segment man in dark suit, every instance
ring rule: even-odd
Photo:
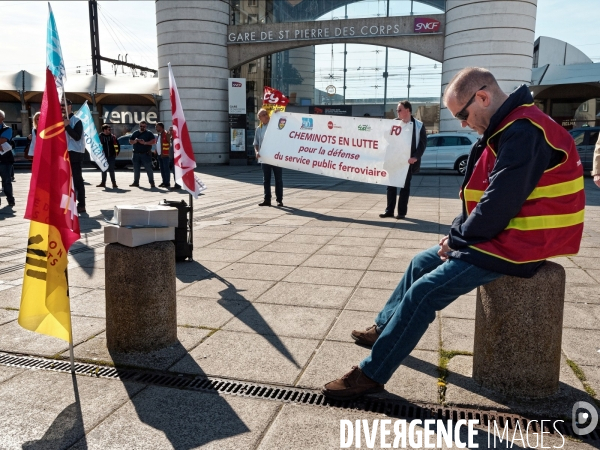
[[[407,212],[407,207],[410,194],[410,187],[412,176],[420,171],[420,165],[422,156],[426,148],[426,131],[423,123],[412,116],[412,108],[411,103],[407,100],[399,102],[397,109],[398,119],[406,124],[403,130],[408,131],[412,129],[411,157],[408,161],[410,165],[404,186],[400,190],[398,201],[398,212],[397,219],[405,219]],[[394,217],[394,211],[396,207],[396,198],[398,195],[398,188],[395,186],[387,186],[387,206],[385,212],[379,215],[381,218],[390,217]]]

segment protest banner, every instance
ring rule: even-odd
[[[282,93],[278,90],[264,85],[263,102],[262,108],[264,109],[271,115],[275,112],[281,112],[285,111],[286,106],[289,102],[289,99]]]
[[[85,101],[81,108],[75,114],[81,121],[83,125],[84,134],[86,146],[89,152],[91,160],[97,164],[102,171],[106,171],[109,165],[97,132],[87,101]]]
[[[277,112],[272,115],[260,152],[261,162],[285,168],[367,183],[403,187],[408,170],[412,138],[412,125],[396,120],[299,114],[295,113]]]

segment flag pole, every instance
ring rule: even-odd
[[[73,339],[72,316],[70,322],[70,339],[69,343],[70,359],[71,370],[72,374],[75,374],[74,358],[73,341]],[[68,276],[68,264],[65,269],[65,273],[67,288],[67,296],[70,300],[69,283]],[[70,301],[69,302],[69,309],[70,307]]]
[[[190,261],[193,261],[193,197],[191,193],[189,195],[189,201],[190,205],[189,212],[189,227],[190,225],[189,243],[191,252]]]

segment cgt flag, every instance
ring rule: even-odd
[[[204,183],[195,176],[194,171],[196,164],[189,134],[175,80],[172,71],[170,63],[168,62],[170,95],[172,115],[172,125],[173,129],[172,133],[174,152],[174,159],[175,181],[179,184],[192,195],[197,199],[199,193],[207,188]]]
[[[70,247],[80,236],[65,130],[54,78],[51,72],[47,68],[45,90],[43,98],[28,200],[25,217],[31,221],[24,275],[21,304],[18,321],[21,326],[29,330],[63,339],[72,343],[70,306],[67,275],[68,251]]]
[[[264,90],[263,103],[262,108],[269,112],[270,117],[273,112],[284,112],[286,106],[289,102],[289,99],[282,93],[279,90],[266,86],[265,85]]]

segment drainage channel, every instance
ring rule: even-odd
[[[500,412],[429,404],[420,404],[399,400],[372,396],[352,401],[338,401],[326,399],[319,391],[315,390],[221,378],[197,376],[186,374],[127,368],[120,368],[77,362],[75,366],[75,373],[79,375],[140,383],[155,386],[260,399],[316,407],[327,407],[385,414],[390,417],[409,420],[419,419],[423,420],[430,419],[451,420],[455,423],[459,420],[478,420],[480,425],[487,429],[493,429],[494,424],[501,430],[528,429],[528,424],[533,421],[529,426],[537,433],[561,434],[591,443],[600,442],[600,426],[586,436],[576,436],[569,422],[543,417],[532,417]],[[66,361],[11,354],[0,352],[0,364],[17,368],[46,370],[70,374],[70,363]]]

